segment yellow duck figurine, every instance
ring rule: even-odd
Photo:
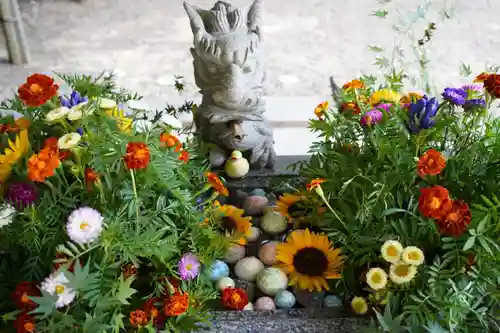
[[[250,166],[248,161],[243,156],[241,152],[236,150],[231,153],[230,158],[226,161],[225,166],[225,171],[226,175],[232,178],[241,178],[245,176],[249,171]]]

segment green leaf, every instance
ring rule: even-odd
[[[134,279],[133,278],[129,278],[125,280],[124,281],[123,275],[121,275],[118,282],[119,284],[116,293],[112,296],[121,303],[126,305],[130,304],[128,300],[131,296],[137,292],[137,290],[133,288],[130,287]]]
[[[33,301],[38,304],[38,307],[29,313],[36,314],[41,314],[43,319],[44,318],[48,316],[52,313],[52,312],[56,310],[55,304],[58,298],[58,296],[56,295],[52,295],[46,292],[45,290],[41,289],[42,296],[40,297],[28,297]]]
[[[125,318],[125,315],[121,313],[117,313],[119,314],[115,314],[113,318],[114,325],[113,331],[114,333],[118,333],[122,332],[123,329],[125,329],[123,318]]]
[[[383,10],[375,10],[374,12],[373,10],[372,16],[375,16],[381,18],[385,18],[387,16],[388,12],[389,11]]]
[[[68,280],[70,285],[73,289],[77,291],[85,289],[89,282],[89,274],[90,264],[91,260],[89,259],[84,267],[77,261],[74,266],[74,272],[72,273],[68,271],[64,273]]]
[[[478,233],[482,233],[484,231],[486,224],[488,220],[488,215],[484,217],[479,223],[477,227],[477,231]]]
[[[481,196],[482,200],[491,208],[495,207],[495,206],[492,201],[489,200],[486,196],[482,195]]]
[[[476,238],[475,234],[474,236],[470,237],[466,242],[463,247],[463,251],[466,251],[470,249],[474,246]]]
[[[462,62],[460,65],[459,70],[460,70],[460,74],[465,77],[469,77],[472,73],[472,71],[470,65],[466,65],[466,64]]]
[[[482,236],[478,236],[478,240],[481,245],[489,254],[493,256],[494,255],[493,252],[488,244]]]
[[[370,45],[369,47],[368,45],[369,51],[377,53],[383,52],[383,49],[381,47],[374,45]]]

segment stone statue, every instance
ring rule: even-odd
[[[194,39],[194,45],[191,49],[194,67],[195,81],[202,95],[202,101],[194,113],[194,119],[197,130],[200,131],[202,140],[216,145],[218,149],[213,150],[211,154],[224,154],[224,158],[219,158],[221,162],[212,163],[215,168],[221,165],[234,149],[241,151],[248,157],[253,168],[274,168],[276,155],[273,146],[274,142],[272,130],[264,115],[265,107],[262,97],[264,88],[265,74],[262,57],[260,21],[262,13],[262,0],[254,0],[253,4],[245,8],[233,8],[231,4],[223,1],[217,1],[211,10],[204,10],[184,2],[184,7],[189,17]]]

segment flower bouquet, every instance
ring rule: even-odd
[[[199,199],[211,188],[203,172],[207,163],[196,155],[196,144],[189,140],[182,143],[177,134],[179,121],[166,114],[154,116],[157,121],[146,121],[140,111],[131,107],[139,97],[116,88],[112,77],[60,76],[73,89],[65,96],[52,77],[34,73],[18,90],[18,95],[0,105],[3,115],[0,126],[3,152],[0,156],[0,177],[2,196],[0,227],[0,305],[3,321],[8,331],[27,332],[78,332],[169,331],[189,331],[206,318],[204,304],[217,296],[211,282],[200,269],[224,252],[225,238],[208,226],[199,228],[208,214],[201,208],[211,202],[212,195],[202,203]]]
[[[329,110],[327,103],[319,104],[315,111],[317,119],[310,120],[310,128],[319,135],[319,140],[313,144],[311,160],[301,167],[301,174],[312,180],[306,189],[298,191],[296,198],[304,198],[305,203],[319,200],[326,208],[318,224],[344,257],[341,280],[332,280],[328,288],[343,297],[357,314],[374,314],[378,323],[369,332],[499,332],[500,278],[499,211],[500,175],[498,171],[500,158],[500,120],[492,115],[491,108],[500,96],[500,73],[481,73],[468,85],[447,88],[437,97],[419,92],[401,93],[402,81],[388,76],[383,86],[376,86],[370,77],[363,77],[344,84],[336,97],[339,106]],[[297,280],[304,286],[326,287],[314,281],[319,275],[329,278],[330,254],[326,251],[317,251],[317,245],[310,247],[309,262],[319,262],[317,272],[310,269],[306,278]],[[280,255],[279,259],[291,266],[292,275],[302,271],[299,262]],[[299,236],[291,241],[299,242]],[[317,214],[305,215],[316,218]]]

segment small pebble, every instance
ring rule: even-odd
[[[212,281],[216,281],[224,277],[228,277],[229,275],[229,269],[228,265],[224,262],[220,260],[215,260],[213,264],[209,267],[208,271],[210,278]]]
[[[276,309],[273,299],[269,297],[264,296],[257,299],[255,303],[255,310],[266,311],[271,311]]]
[[[271,242],[267,242],[262,245],[259,251],[259,257],[260,259],[265,265],[270,266],[277,264],[279,262],[276,258],[276,247],[279,243],[275,241],[269,241]]]
[[[251,227],[250,230],[249,235],[246,237],[249,242],[253,242],[257,240],[259,237],[261,233],[260,229],[259,229],[256,227]]]
[[[250,301],[243,309],[243,311],[253,311],[254,309],[254,307],[252,303]]]
[[[282,290],[284,291],[280,291],[275,297],[274,300],[277,307],[283,309],[289,309],[293,307],[295,305],[296,301],[295,295],[291,292],[287,290]]]
[[[343,305],[343,303],[341,299],[336,295],[329,295],[325,296],[323,303],[326,308],[335,308],[342,307]]]
[[[264,265],[258,258],[254,257],[245,257],[237,262],[236,267],[235,265],[234,271],[237,277],[244,280],[251,282],[255,281],[259,273],[264,269]]]
[[[260,290],[265,294],[271,296],[275,296],[281,291],[286,289],[288,284],[288,278],[284,272],[277,268],[270,267],[266,268],[259,273],[257,277],[257,285]]]
[[[217,281],[217,289],[220,291],[222,291],[227,288],[233,288],[235,287],[235,283],[234,280],[229,277],[223,277]]]
[[[263,208],[263,214],[265,215],[269,213],[270,212],[275,212],[277,208],[278,207],[274,205],[270,205]]]
[[[246,197],[244,201],[243,208],[245,212],[245,215],[250,216],[259,215],[263,212],[262,211],[266,206],[268,201],[266,197],[262,196],[255,196],[251,195],[251,196]]]
[[[288,220],[278,212],[267,212],[263,217],[261,221],[261,229],[265,232],[272,235],[278,235],[286,231],[288,227]]]
[[[252,196],[264,196],[264,197],[266,196],[266,192],[262,189],[258,188],[254,189],[250,194]]]
[[[232,244],[227,251],[223,258],[226,263],[233,264],[245,257],[245,247],[237,244]]]

